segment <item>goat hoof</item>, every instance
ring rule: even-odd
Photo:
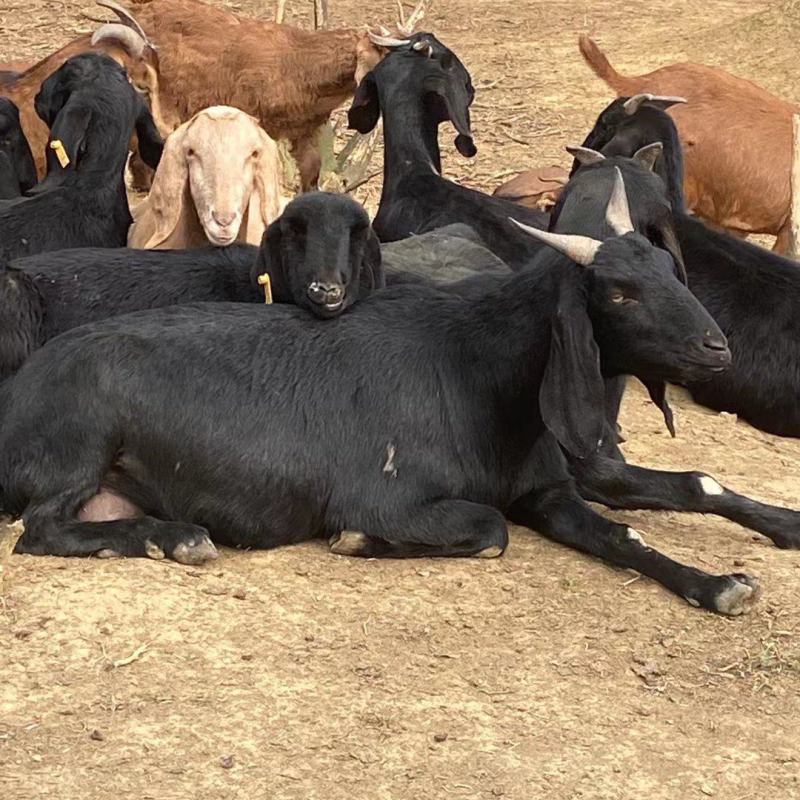
[[[105,559],[116,558],[121,558],[120,553],[111,549],[106,548],[100,550],[95,554],[97,558]],[[163,552],[162,555],[163,558]]]
[[[219,554],[216,548],[208,536],[203,536],[197,538],[190,542],[182,542],[176,545],[172,553],[172,558],[181,563],[189,565],[198,565],[210,560],[214,560],[218,558]]]
[[[761,591],[758,581],[747,574],[738,573],[726,576],[729,584],[719,592],[715,599],[716,610],[720,613],[731,616],[737,616],[749,612],[759,599]]]
[[[501,546],[495,545],[485,548],[477,553],[476,552],[476,557],[481,558],[496,558],[502,555],[504,550]]]
[[[145,552],[148,557],[155,560],[161,560],[165,558],[165,553],[156,543],[148,539],[145,543]]]
[[[341,533],[335,534],[330,538],[329,543],[331,552],[341,555],[354,556],[361,555],[366,549],[369,541],[367,535],[362,532],[356,531],[342,531]]]

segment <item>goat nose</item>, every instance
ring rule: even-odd
[[[718,358],[720,365],[729,365],[732,360],[732,356],[728,346],[727,338],[720,332],[716,332],[706,331],[702,339],[702,346],[705,350],[709,351]]]
[[[212,217],[216,223],[222,227],[227,227],[233,222],[236,216],[235,212],[224,212],[212,211]]]
[[[315,282],[310,284],[307,290],[307,294],[312,301],[321,305],[332,305],[341,302],[344,295],[344,287],[340,284],[321,282]]]

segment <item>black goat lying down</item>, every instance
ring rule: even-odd
[[[0,97],[0,200],[18,197],[36,184],[37,178],[34,160],[27,140],[21,126],[18,108],[12,101],[4,97]]]
[[[216,556],[211,540],[238,547],[269,547],[330,535],[332,552],[356,556],[498,556],[508,544],[504,513],[554,539],[653,577],[695,605],[731,615],[745,612],[756,598],[756,582],[742,574],[713,576],[674,562],[643,543],[636,531],[601,517],[583,502],[570,481],[562,448],[579,458],[595,451],[603,434],[603,375],[698,377],[725,366],[729,353],[704,346],[709,338],[723,339],[709,315],[674,276],[672,260],[633,232],[602,242],[536,231],[586,269],[547,249],[533,268],[500,280],[495,275],[473,280],[473,299],[427,287],[400,286],[374,295],[337,320],[323,322],[290,307],[223,304],[176,307],[130,315],[78,328],[46,344],[0,391],[0,509],[25,520],[18,551],[38,554],[171,557],[191,564]],[[616,303],[620,285],[641,299],[637,306]],[[800,515],[783,510],[785,524],[797,527]],[[613,220],[620,211],[619,197],[608,206]],[[614,230],[630,229],[630,221],[616,220]]]
[[[673,203],[673,222],[684,260],[690,288],[714,318],[728,338],[733,359],[731,368],[707,381],[683,381],[696,401],[714,410],[732,412],[764,431],[778,435],[800,437],[800,380],[797,373],[800,360],[800,270],[797,263],[723,232],[712,229],[682,211],[682,162],[679,138],[671,117],[661,109],[645,104],[623,119],[625,136],[621,137],[610,122],[609,108],[602,113],[593,133],[587,140],[603,151],[608,147],[619,153],[621,141],[631,142],[630,149],[656,139],[664,143],[664,160],[655,166],[667,183],[667,193]],[[632,194],[633,208],[650,201]],[[636,228],[649,236],[643,221],[633,218]],[[638,137],[631,133],[632,127],[638,131]]]
[[[135,311],[200,301],[265,302],[265,292],[258,280],[262,274],[269,273],[272,301],[294,303],[325,319],[342,312],[360,297],[383,286],[380,248],[363,207],[343,195],[312,193],[296,198],[269,228],[260,248],[248,245],[233,245],[223,248],[163,251],[120,248],[81,248],[45,253],[17,260],[0,274],[0,379],[14,373],[34,350],[56,335],[83,324]],[[338,293],[334,306],[328,300],[333,291]]]
[[[131,220],[124,182],[124,171],[131,134],[135,127],[144,157],[154,168],[160,159],[162,143],[147,106],[128,80],[125,71],[113,59],[98,53],[84,53],[70,59],[44,81],[35,101],[36,112],[51,129],[47,158],[48,174],[27,196],[0,202],[0,255],[7,259],[70,247],[123,247]]]
[[[512,215],[533,226],[546,228],[548,215],[528,209],[522,211],[514,203],[463,187],[442,177],[437,131],[442,122],[450,119],[458,133],[455,144],[462,156],[473,156],[476,151],[471,132],[469,108],[475,94],[469,73],[457,57],[431,34],[421,33],[401,41],[385,40],[391,51],[360,83],[349,111],[349,125],[362,133],[372,131],[383,113],[385,145],[383,189],[379,209],[373,224],[382,242],[393,241],[455,223],[467,223],[475,229],[486,246],[513,269],[521,268],[540,250],[541,243],[522,234],[508,219]]]

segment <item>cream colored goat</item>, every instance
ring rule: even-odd
[[[149,196],[134,210],[134,222],[129,231],[128,246],[137,248],[158,249],[192,248],[211,244],[224,247],[237,240],[259,245],[264,229],[280,214],[285,201],[280,194],[282,177],[277,146],[252,117],[237,109],[225,106],[215,106],[202,110],[168,136]]]

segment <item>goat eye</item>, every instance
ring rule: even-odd
[[[623,304],[626,300],[626,299],[623,293],[617,291],[612,293],[610,297],[611,302],[617,304]]]
[[[258,158],[261,154],[260,150],[256,149],[252,151],[251,156],[254,159]]]

